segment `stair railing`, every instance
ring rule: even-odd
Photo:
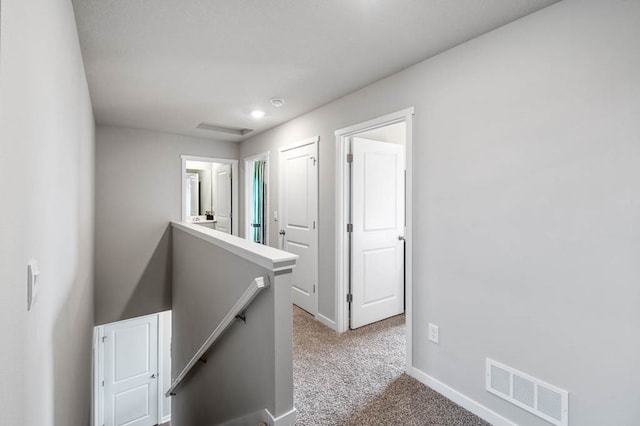
[[[201,361],[214,344],[233,323],[236,318],[244,319],[242,314],[260,292],[269,286],[268,278],[260,277],[256,277],[251,284],[229,311],[187,364],[173,382],[171,386],[165,394],[168,397],[175,394],[177,388],[182,384],[196,364]]]

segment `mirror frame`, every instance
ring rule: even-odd
[[[196,161],[218,163],[230,164],[232,171],[232,186],[231,184],[232,210],[231,218],[232,224],[232,235],[239,236],[238,231],[238,221],[239,217],[238,204],[238,160],[233,159],[186,155],[180,155],[182,165],[181,168],[181,176],[180,178],[182,199],[180,209],[181,207],[181,220],[184,222],[188,221],[185,215],[186,195],[184,181],[186,177],[186,161]]]

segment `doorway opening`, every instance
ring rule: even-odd
[[[404,110],[358,124],[336,131],[336,283],[336,328],[339,333],[406,312],[406,350],[407,366],[411,366],[411,187],[412,166],[411,161],[413,108]]]
[[[152,426],[169,422],[171,417],[171,398],[164,395],[171,385],[171,310],[158,313],[97,326],[94,329],[93,360],[93,397],[94,411],[93,425],[117,425]]]
[[[237,170],[238,160],[181,155],[182,171],[181,177],[182,187],[182,220],[238,236],[238,225],[233,216],[237,209]]]
[[[246,239],[264,245],[269,245],[268,225],[269,221],[269,159],[270,151],[253,156],[244,159],[245,181],[245,225],[244,234]]]

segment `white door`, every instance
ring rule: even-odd
[[[106,426],[152,426],[158,424],[158,315],[144,317],[120,322],[105,326],[104,355],[104,420]]]
[[[317,203],[318,185],[317,162],[317,139],[313,139],[307,143],[296,147],[283,149],[280,153],[280,231],[282,242],[282,249],[300,256],[292,273],[293,291],[292,298],[294,304],[314,315],[317,313],[317,299],[316,295],[317,281]]]
[[[222,232],[232,234],[232,211],[231,188],[232,177],[231,172],[231,165],[226,164],[220,166],[216,172],[216,192],[215,209],[216,229]]]
[[[354,137],[351,146],[353,156],[352,171],[352,265],[351,288],[352,295],[351,312],[351,328],[356,328],[402,313],[404,309],[404,240],[405,218],[404,205],[405,201],[404,186],[404,146]]]

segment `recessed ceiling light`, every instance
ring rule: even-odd
[[[251,112],[251,116],[255,118],[262,118],[265,114],[265,112],[260,110],[255,110]]]
[[[270,100],[270,102],[273,106],[277,108],[281,107],[284,103],[285,102],[283,99],[279,98],[274,98]]]

